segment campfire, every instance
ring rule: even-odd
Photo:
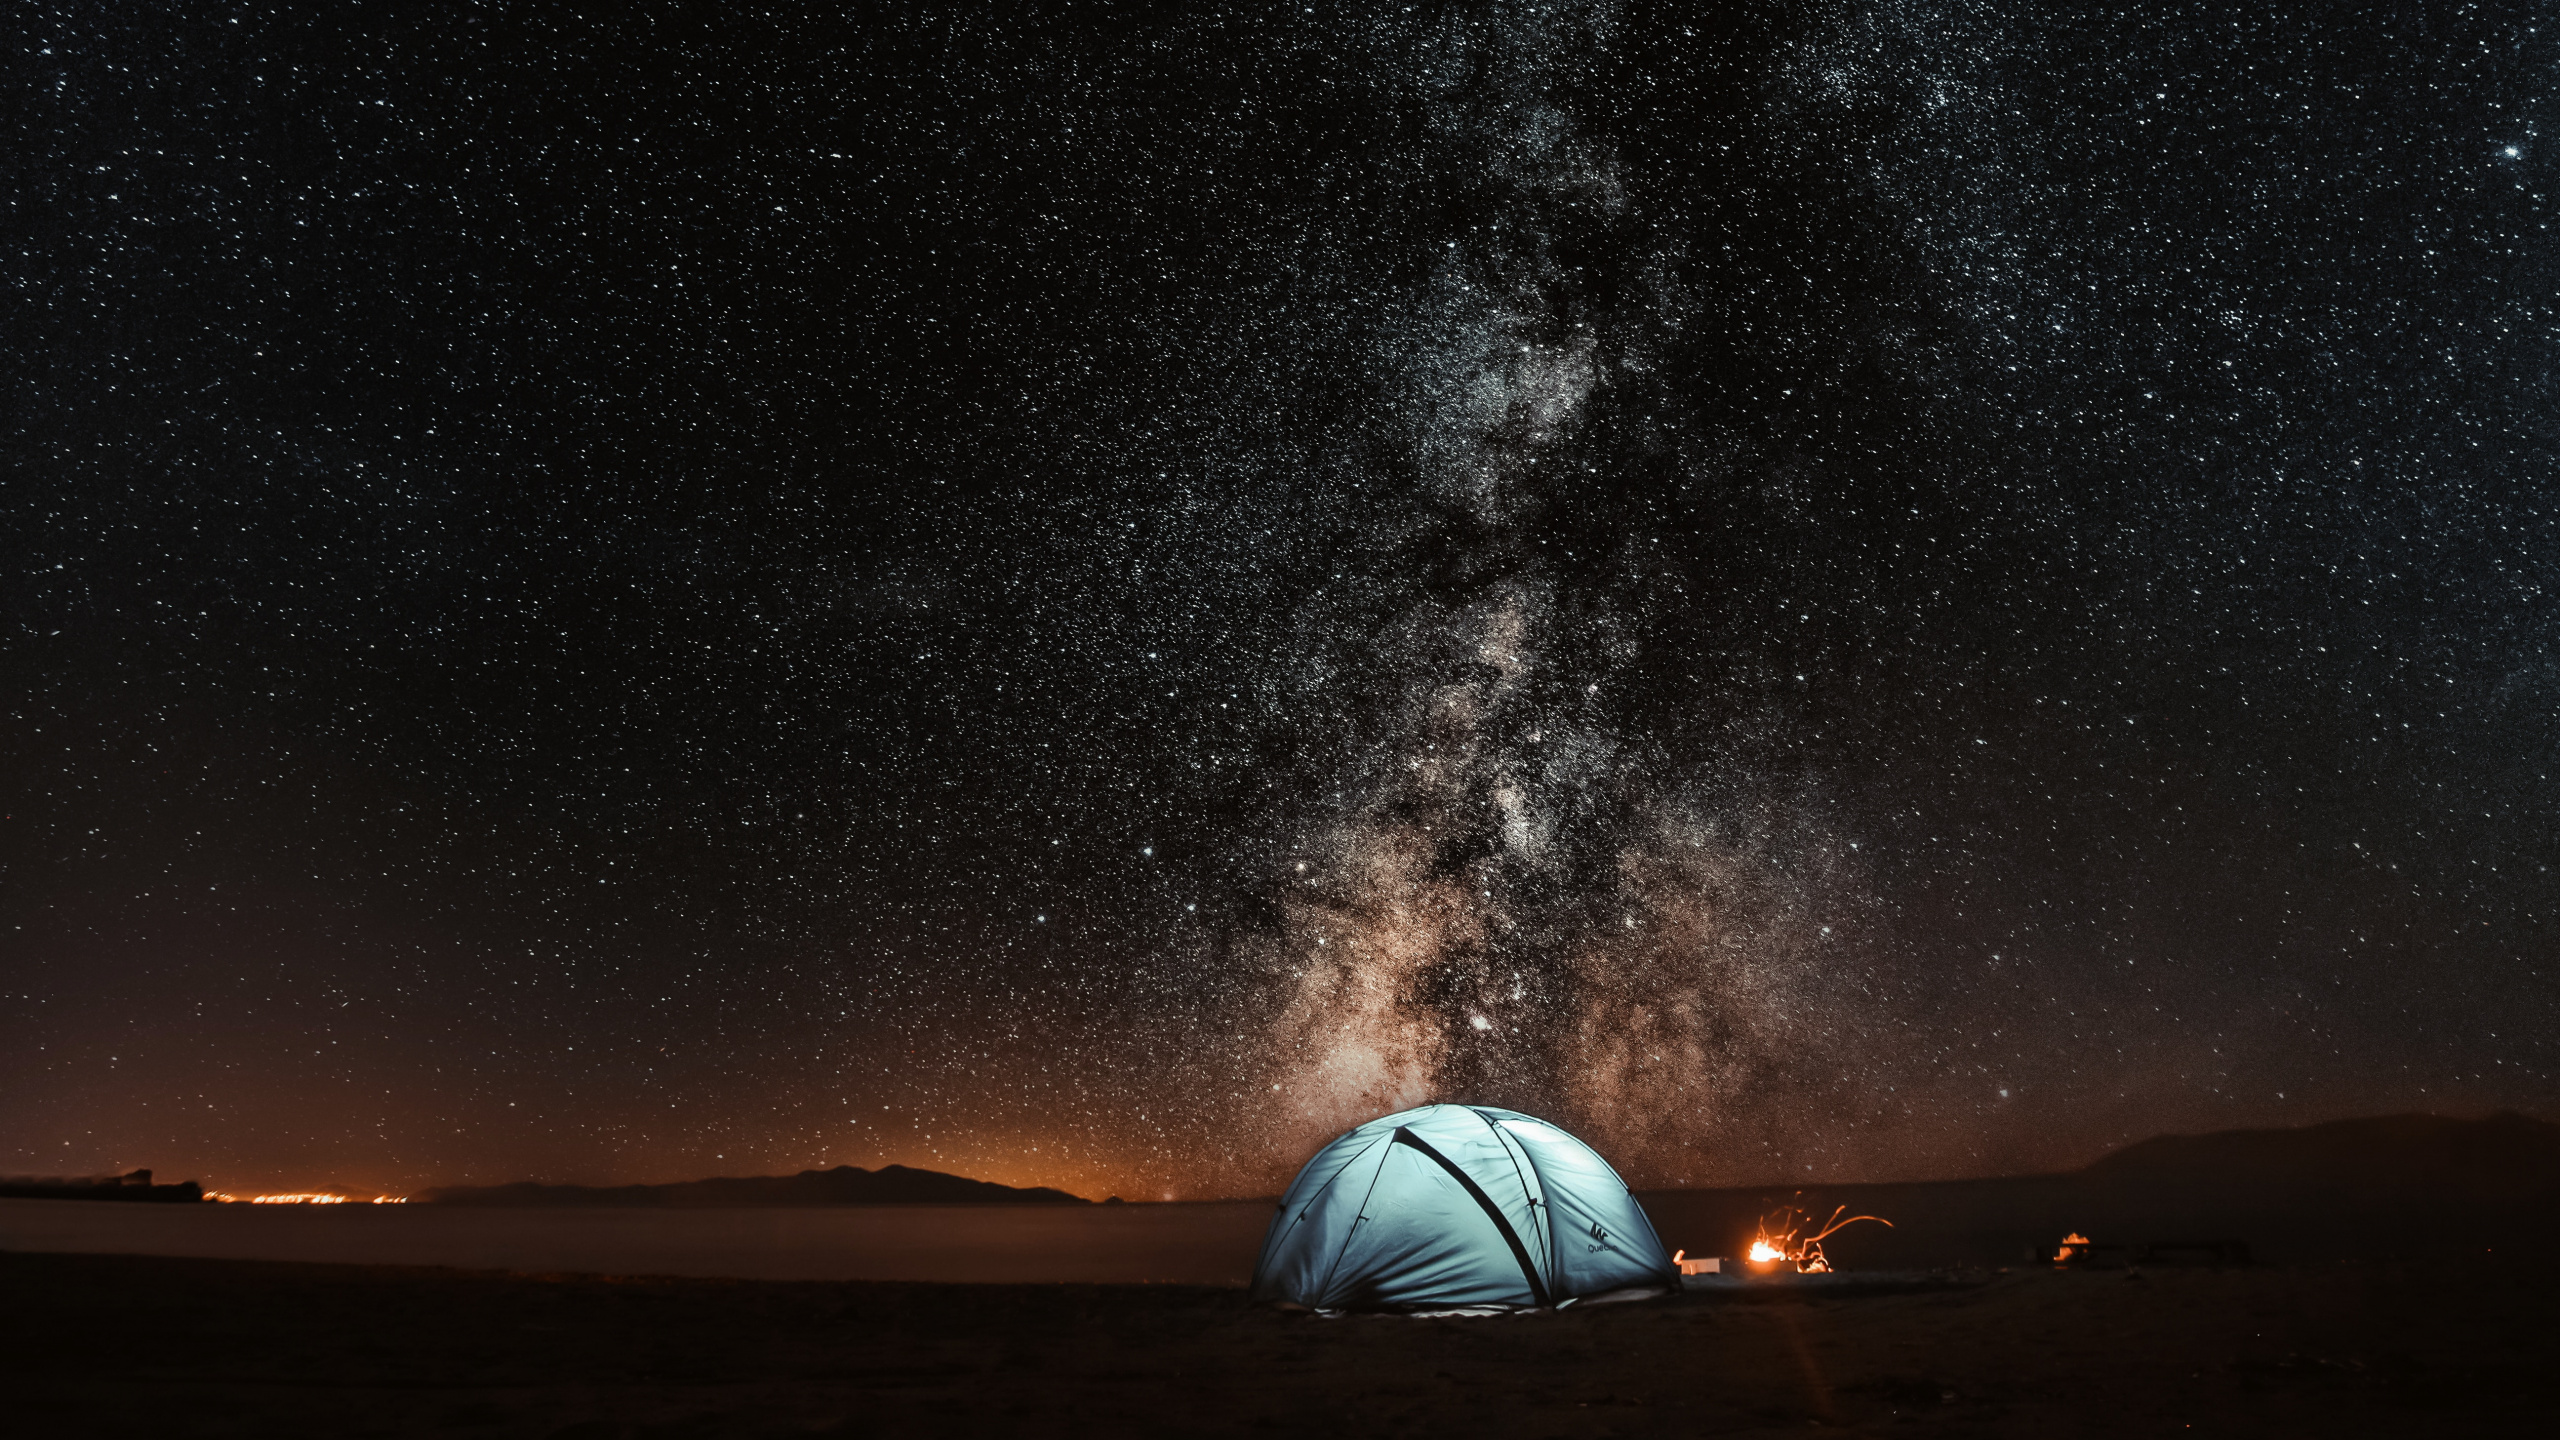
[[[1815,1230],[1811,1215],[1788,1205],[1760,1219],[1758,1232],[1745,1255],[1751,1269],[1765,1274],[1785,1266],[1806,1274],[1831,1273],[1832,1267],[1822,1248],[1822,1241],[1849,1225],[1867,1220],[1892,1228],[1890,1221],[1871,1215],[1847,1216],[1844,1204]]]

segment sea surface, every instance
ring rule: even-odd
[[[1104,1206],[911,1206],[668,1210],[451,1208],[429,1205],[196,1205],[0,1199],[0,1250],[107,1253],[555,1272],[809,1280],[1246,1284],[1273,1209],[1270,1201]]]

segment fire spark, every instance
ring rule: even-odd
[[[1773,1269],[1782,1264],[1792,1265],[1801,1274],[1831,1273],[1832,1267],[1823,1251],[1821,1242],[1847,1225],[1869,1220],[1892,1228],[1892,1222],[1873,1215],[1845,1216],[1846,1206],[1839,1206],[1817,1232],[1807,1236],[1802,1233],[1812,1223],[1809,1215],[1788,1205],[1760,1219],[1758,1232],[1747,1251],[1747,1259],[1757,1267]]]

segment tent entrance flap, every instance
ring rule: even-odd
[[[1514,1228],[1498,1207],[1473,1178],[1439,1151],[1412,1133],[1409,1128],[1398,1126],[1393,1137],[1395,1142],[1412,1148],[1432,1160],[1458,1182],[1491,1220],[1508,1246],[1527,1282],[1536,1305],[1546,1307],[1551,1303],[1548,1289]]]

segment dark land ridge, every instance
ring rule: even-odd
[[[1018,1188],[890,1163],[875,1171],[849,1165],[772,1177],[727,1177],[656,1185],[592,1186],[523,1182],[487,1187],[447,1187],[427,1190],[411,1197],[412,1202],[459,1206],[512,1207],[740,1208],[904,1204],[1089,1204],[1083,1198],[1049,1187]]]
[[[66,1177],[0,1176],[0,1198],[93,1200],[132,1203],[196,1203],[204,1199],[200,1184],[192,1181],[170,1184],[153,1184],[151,1169],[141,1169],[118,1175]]]
[[[2285,1263],[2347,1256],[2560,1255],[2551,1217],[2560,1214],[2560,1125],[2503,1111],[2480,1119],[2411,1114],[2352,1119],[2293,1129],[2230,1131],[2142,1140],[2070,1173],[1911,1183],[1780,1185],[1642,1192],[1640,1197],[1664,1243],[1700,1255],[1740,1253],[1764,1216],[1786,1205],[1827,1217],[1837,1208],[1889,1218],[1893,1227],[1860,1223],[1825,1242],[1832,1260],[1856,1268],[1959,1264],[2010,1265],[2052,1256],[2055,1240],[2077,1231],[2128,1260],[2149,1248],[2240,1242],[2258,1259]]]

